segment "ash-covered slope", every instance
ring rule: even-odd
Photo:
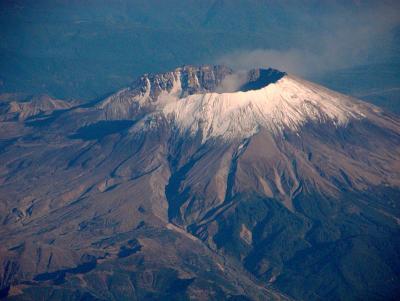
[[[256,300],[293,298],[298,299],[395,299],[399,294],[400,213],[399,209],[400,183],[400,120],[378,108],[272,69],[237,73],[223,66],[186,66],[163,74],[141,76],[135,83],[99,102],[64,109],[48,116],[21,121],[9,121],[1,124],[0,185],[1,256],[4,267],[0,278],[3,291],[11,299],[48,298],[62,299],[88,297],[103,299],[170,299],[221,300],[247,297]]]

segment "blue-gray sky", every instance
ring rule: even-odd
[[[47,93],[57,97],[91,99],[113,91],[128,84],[137,76],[145,72],[156,72],[168,70],[184,64],[225,63],[239,69],[254,66],[272,66],[304,76],[312,77],[318,74],[365,64],[399,64],[400,16],[399,1],[327,1],[306,0],[302,1],[242,0],[78,0],[42,0],[34,1],[18,0],[8,1],[0,0],[0,92]]]

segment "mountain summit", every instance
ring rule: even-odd
[[[237,72],[223,66],[185,66],[166,73],[143,75],[130,86],[96,102],[75,106],[67,105],[23,119],[9,119],[1,124],[2,141],[0,159],[0,208],[1,280],[2,294],[15,299],[43,298],[56,295],[58,299],[87,298],[106,300],[134,299],[141,300],[238,300],[295,299],[318,300],[395,298],[399,295],[400,245],[400,119],[378,108],[277,70],[265,69]]]
[[[371,108],[358,101],[273,69],[255,69],[248,72],[235,72],[223,66],[205,66],[199,67],[185,66],[174,71],[158,75],[145,75],[132,87],[121,91],[102,102],[100,108],[105,109],[108,119],[120,119],[129,118],[136,114],[132,109],[142,110],[146,109],[154,113],[162,113],[176,125],[182,133],[190,133],[195,135],[200,131],[203,139],[217,137],[229,139],[250,137],[256,133],[261,127],[266,128],[275,133],[283,133],[284,129],[298,131],[307,121],[329,122],[337,126],[343,126],[351,119],[362,119]],[[155,114],[149,114],[148,119],[153,118]]]

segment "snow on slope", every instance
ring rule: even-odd
[[[169,118],[174,121],[178,129],[183,133],[195,134],[200,130],[204,141],[210,138],[220,137],[226,139],[244,138],[252,136],[262,127],[267,129],[276,134],[282,133],[284,129],[299,131],[300,127],[308,121],[325,122],[331,122],[336,126],[345,126],[351,118],[359,119],[364,117],[362,105],[345,96],[290,76],[285,76],[280,80],[261,89],[244,92],[195,94],[179,99],[175,94],[172,100],[170,95],[160,95],[159,104],[164,114]]]
[[[198,77],[198,69],[189,68],[192,73],[191,81],[188,81],[188,70],[179,68],[174,71],[152,77],[151,82],[147,76],[143,77],[139,86],[122,90],[106,99],[98,107],[104,111],[106,119],[128,119],[135,118],[139,112],[145,112],[146,117],[136,124],[134,131],[140,131],[157,125],[160,115],[166,117],[180,133],[195,135],[200,132],[204,141],[210,138],[240,139],[252,136],[263,127],[277,135],[286,130],[298,132],[306,122],[328,122],[338,127],[346,125],[350,119],[360,119],[365,117],[370,107],[346,96],[290,75],[285,75],[275,82],[268,84],[261,89],[223,93],[217,93],[218,87],[213,90],[204,89]],[[186,90],[189,84],[196,88],[192,95]],[[206,72],[212,72],[213,68],[207,68]],[[216,78],[214,74],[210,78]]]

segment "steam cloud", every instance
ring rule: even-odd
[[[241,86],[247,82],[248,76],[247,72],[243,71],[238,71],[234,73],[226,76],[221,83],[216,89],[217,94],[218,93],[229,92],[234,92],[238,91]]]
[[[361,6],[355,11],[337,11],[323,17],[315,22],[321,22],[319,29],[304,34],[303,42],[297,43],[296,48],[275,49],[238,50],[217,59],[217,63],[224,64],[238,70],[246,70],[257,67],[271,67],[303,76],[308,76],[322,73],[329,70],[333,70],[373,62],[379,62],[380,58],[394,55],[390,51],[395,52],[399,50],[398,39],[395,38],[395,34],[400,32],[400,2],[392,1],[381,1],[368,6]]]

